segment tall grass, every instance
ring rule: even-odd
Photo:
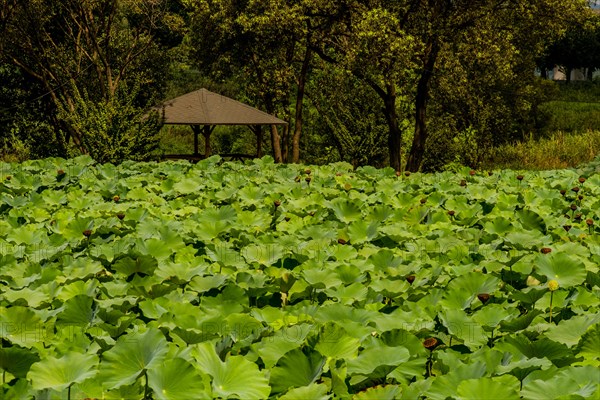
[[[566,100],[551,101],[541,105],[540,110],[547,118],[541,130],[541,137],[546,136],[554,132],[561,132],[574,133],[600,129],[600,96],[596,102],[590,102]]]
[[[557,132],[547,138],[505,145],[491,149],[481,167],[487,169],[521,169],[542,170],[568,168],[592,161],[600,152],[600,130],[590,130],[582,133],[569,134],[562,132]]]

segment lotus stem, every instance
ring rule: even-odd
[[[144,375],[143,375],[145,379],[144,392],[144,399],[150,399],[150,392],[148,376],[146,371],[144,369]]]
[[[555,280],[550,280],[548,283],[548,287],[550,291],[550,302],[549,319],[550,324],[552,322],[552,318],[553,298],[553,294],[559,287],[559,283]]]
[[[553,299],[553,291],[551,291],[550,296],[550,301],[549,318],[549,322],[552,323],[552,317]]]
[[[427,373],[428,377],[431,377],[432,375],[432,354],[431,352],[428,358],[427,365]]]

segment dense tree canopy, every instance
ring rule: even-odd
[[[162,99],[171,71],[186,65],[216,83],[237,87],[235,95],[287,120],[290,125],[282,130],[271,128],[272,152],[277,161],[300,162],[302,149],[310,149],[316,128],[323,129],[320,143],[329,142],[341,158],[357,163],[382,163],[380,150],[361,157],[366,145],[387,148],[387,164],[398,170],[436,168],[452,159],[452,153],[441,149],[461,151],[459,143],[475,143],[473,153],[493,144],[524,136],[534,125],[536,107],[545,89],[533,77],[534,68],[550,44],[563,37],[565,32],[593,32],[587,0],[340,0],[246,0],[141,0],[26,1],[0,0],[1,75],[7,78],[0,95],[0,102],[28,86],[21,95],[29,110],[57,129],[57,142],[69,143],[99,158],[115,159],[149,152],[156,127],[151,119],[141,126],[123,123],[136,117],[145,106]],[[94,150],[106,141],[110,147],[130,145],[131,149],[110,157],[107,149]],[[471,154],[459,161],[475,162],[479,155]],[[116,118],[120,109],[128,118]]]
[[[89,114],[89,110],[121,109],[119,102],[142,108],[153,98],[159,97],[166,84],[166,75],[170,62],[167,50],[181,40],[183,32],[183,20],[173,13],[169,1],[146,0],[140,1],[118,0],[17,1],[3,0],[2,11],[1,63],[18,67],[24,79],[34,81],[41,87],[48,112],[52,114],[52,123],[63,132],[62,143],[72,142],[80,151],[89,153],[104,161],[115,161],[102,157],[103,150],[98,152],[97,146],[128,146],[131,140],[140,135],[151,141],[153,128],[149,126],[135,126],[139,120],[116,128],[126,140],[98,142],[95,137],[110,131],[114,119],[110,118],[99,124],[90,123],[97,116]],[[142,146],[136,153],[143,155],[150,147]]]

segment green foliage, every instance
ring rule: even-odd
[[[545,137],[559,131],[570,133],[584,133],[591,130],[596,130],[600,123],[600,82],[587,82],[572,82],[568,84],[560,82],[554,83],[556,91],[548,100],[539,106],[540,118],[539,129],[536,133],[538,137]]]
[[[541,111],[545,113],[548,117],[541,130],[540,135],[541,137],[560,131],[571,134],[595,130],[600,126],[600,101],[588,103],[582,102],[556,101],[551,101],[540,106]]]
[[[142,130],[139,141],[130,132],[125,140],[119,136],[134,122],[126,122],[139,112],[131,108],[144,108],[156,101],[164,91],[173,54],[168,52],[183,39],[185,21],[180,13],[185,12],[176,1],[165,0],[153,1],[116,1],[109,4],[102,1],[68,2],[44,1],[6,3],[2,16],[2,35],[0,39],[0,64],[12,67],[8,86],[15,94],[9,107],[17,112],[7,118],[34,157],[64,156],[68,155],[68,146],[74,145],[80,151],[93,151],[85,146],[99,148],[105,142],[105,146],[119,146],[128,141],[124,149],[101,149],[94,154],[101,160],[117,160],[146,151],[141,147],[152,147],[151,143],[142,143],[150,134]],[[125,100],[122,93],[133,87],[139,88]],[[86,129],[94,130],[91,139]],[[99,113],[97,117],[82,114]],[[5,102],[0,100],[0,107],[5,107]],[[117,126],[112,133],[110,126]],[[5,75],[3,68],[0,75]]]
[[[591,77],[591,72],[600,67],[600,14],[594,13],[587,13],[586,18],[574,24],[571,24],[563,36],[558,40],[550,45],[540,63],[543,67],[552,68],[555,66],[560,66],[566,68],[567,81],[570,81],[570,73],[573,68],[588,68],[590,72],[588,77]]]
[[[79,150],[91,155],[98,162],[118,163],[128,159],[137,160],[147,160],[158,147],[159,140],[158,135],[160,128],[159,116],[155,113],[144,115],[143,110],[134,105],[135,94],[126,93],[122,91],[109,101],[95,101],[90,99],[86,91],[82,95],[78,94],[74,97],[75,104],[72,109],[59,108],[59,118],[67,122],[70,127],[80,133],[79,149],[74,145],[72,151],[76,152]]]
[[[275,164],[271,156],[241,164],[224,162],[217,156],[192,164],[186,162],[98,164],[89,155],[69,160],[59,158],[0,164],[0,398],[218,398],[399,398],[546,398],[549,392],[576,398],[598,397],[598,329],[600,317],[598,262],[600,243],[600,179],[598,162],[579,169],[536,172],[496,171],[491,174],[462,169],[452,173],[396,175],[394,169],[355,168],[344,162],[320,167]]]
[[[316,74],[310,84],[310,100],[315,109],[314,116],[309,119],[313,123],[304,142],[304,158],[311,161],[315,155],[320,154],[319,150],[328,145],[336,149],[339,156],[337,160],[349,162],[355,167],[364,165],[385,166],[387,157],[387,126],[383,115],[378,108],[378,100],[374,92],[370,88],[366,87],[356,78],[338,69],[330,68]]]
[[[481,165],[482,168],[513,168],[539,170],[544,170],[574,167],[594,160],[600,153],[600,131],[588,131],[583,133],[569,134],[558,132],[553,134],[549,137],[537,140],[531,139],[524,142],[516,142],[496,147],[488,151]]]

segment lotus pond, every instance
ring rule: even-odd
[[[456,173],[397,175],[392,169],[358,168],[342,163],[318,167],[274,164],[269,157],[245,163],[224,163],[216,156],[200,162],[97,164],[87,157],[69,160],[49,159],[0,166],[0,398],[13,399],[210,399],[214,398],[281,399],[498,399],[599,398],[600,390],[600,175],[595,164],[580,170],[532,172],[466,170]]]

